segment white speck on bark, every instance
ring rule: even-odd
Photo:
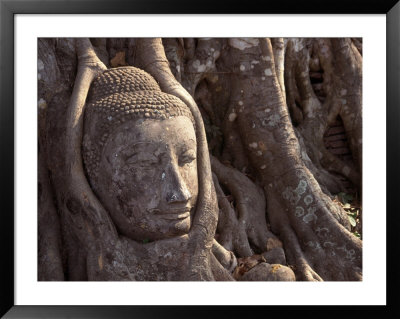
[[[260,168],[261,170],[262,168],[262,170],[266,168],[266,165],[262,165]]]
[[[206,69],[206,65],[202,64],[201,64],[199,60],[195,60],[192,65],[193,65],[194,68],[199,72],[204,72]]]
[[[303,44],[301,39],[297,39],[296,38],[292,39],[294,46],[295,53],[296,52],[298,52],[304,48]]]
[[[254,142],[248,145],[250,146],[248,147],[253,148],[257,148],[258,147],[258,143],[256,142]]]
[[[271,61],[271,57],[267,55],[268,56],[262,56],[262,59],[265,61]]]
[[[347,94],[347,90],[346,89],[342,89],[340,92],[340,95],[343,96]]]
[[[264,72],[266,76],[271,76],[272,74],[272,72],[270,68],[267,68],[267,70],[266,68]]]
[[[245,70],[245,66],[244,65],[240,65],[240,71],[244,71]]]
[[[272,109],[267,108],[263,111],[266,113],[270,112],[271,110]]]
[[[44,69],[44,64],[41,59],[38,59],[38,69],[39,71]]]
[[[250,48],[259,44],[259,40],[256,38],[230,38],[228,42],[231,47],[241,50],[243,50],[247,48]]]
[[[261,77],[261,79],[263,82],[266,78],[265,77]]]
[[[240,105],[243,105],[243,101],[238,101],[239,106]]]
[[[229,118],[229,121],[232,122],[237,118],[237,114],[235,113],[231,113],[228,118]]]
[[[38,102],[38,107],[43,110],[44,109],[48,108],[47,107],[47,103],[42,97]]]
[[[303,102],[307,105],[308,105],[308,111],[309,109],[307,116],[309,118],[313,118],[320,107],[320,105],[321,105],[319,101],[316,97],[314,98],[312,97],[307,100]]]
[[[350,169],[348,166],[344,166],[343,169],[343,173],[345,176],[349,176],[351,170]]]

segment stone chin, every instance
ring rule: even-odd
[[[170,229],[166,235],[166,239],[167,238],[184,235],[189,233],[191,222],[190,214],[188,216],[182,219],[176,220],[170,220],[171,225]]]

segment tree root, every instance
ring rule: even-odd
[[[323,136],[329,123],[336,119],[342,108],[342,99],[336,96],[338,90],[336,81],[333,72],[331,43],[321,39],[318,44],[314,43],[309,43],[305,40],[295,39],[290,39],[288,43],[288,48],[286,56],[286,74],[285,78],[288,84],[288,100],[292,115],[296,118],[305,118],[296,129],[297,133],[303,137],[303,142],[307,148],[301,151],[307,153],[318,170],[325,169],[324,173],[315,176],[321,183],[332,192],[337,191],[339,184],[342,192],[344,188],[335,176],[326,172],[331,172],[339,174],[351,181],[355,185],[360,186],[360,178],[359,174],[355,168],[348,164],[343,163],[340,159],[329,152],[325,147],[323,141]],[[310,79],[310,71],[309,66],[313,65],[313,70],[316,71],[318,66],[324,68],[324,91],[327,92],[327,97],[324,103],[320,103],[315,94]],[[300,94],[300,101],[302,116],[296,115],[299,109],[294,103],[297,94]],[[311,54],[314,50],[314,59],[311,59]],[[325,175],[330,175],[330,178],[326,178]],[[306,48],[311,46],[312,50]],[[329,182],[330,179],[336,183]],[[317,59],[319,53],[320,59]]]
[[[235,87],[242,87],[246,93],[242,100],[247,107],[238,116],[239,129],[244,145],[248,146],[250,160],[262,180],[268,204],[268,215],[271,223],[272,231],[284,239],[284,246],[289,262],[297,268],[298,279],[331,280],[342,278],[346,280],[357,280],[361,265],[361,242],[339,223],[348,224],[346,213],[333,203],[321,190],[317,182],[305,165],[298,142],[288,116],[287,110],[281,97],[280,87],[273,71],[268,70],[275,70],[274,62],[272,58],[262,66],[270,76],[263,81],[258,73],[241,73],[237,75]],[[231,50],[233,60],[241,62],[247,60],[249,55],[260,54],[272,57],[272,47],[267,39],[260,47],[254,46],[245,50]],[[307,115],[318,114],[316,99],[312,98],[315,104],[308,104],[310,92],[305,89],[312,86],[304,82],[300,93],[304,99],[303,108]],[[254,82],[265,83],[262,90],[255,92],[252,86]],[[295,43],[298,52],[308,50],[300,43]],[[322,136],[324,129],[321,125],[314,133]],[[311,116],[307,116],[301,125],[305,125]],[[286,227],[290,227],[293,231],[289,233]],[[270,97],[276,97],[272,101]]]
[[[235,169],[226,166],[220,163],[215,157],[211,156],[211,163],[213,172],[215,173],[214,184],[216,188],[221,211],[218,228],[220,235],[221,244],[226,248],[233,251],[240,257],[248,257],[254,254],[252,246],[260,253],[270,250],[277,247],[273,245],[274,241],[280,242],[268,229],[265,212],[266,206],[265,199],[262,190],[258,187],[246,176]],[[234,209],[228,201],[219,184],[221,184],[229,190],[233,197],[235,202],[236,214]]]
[[[219,214],[217,230],[219,234],[219,240],[221,244],[225,249],[234,251],[239,257],[246,256],[250,256],[254,254],[250,246],[244,226],[244,225],[239,223],[236,217],[235,212],[226,197],[218,183],[218,180],[215,176],[214,180],[214,184],[217,194],[218,202],[220,209],[220,214]]]
[[[215,257],[217,258],[221,265],[231,273],[233,272],[237,265],[237,259],[233,253],[234,252],[226,250],[223,246],[221,246],[214,238],[213,244],[212,251]]]
[[[46,152],[44,148],[45,144],[42,137],[39,137],[40,144],[38,162],[38,190],[39,188],[38,208],[38,281],[64,281],[64,274],[61,255],[61,248],[62,246],[60,228],[60,222],[54,202],[52,187],[49,179],[45,156]]]

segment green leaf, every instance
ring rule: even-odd
[[[143,242],[143,244],[145,244],[149,242],[149,239],[144,239]]]
[[[356,219],[358,215],[357,212],[351,212],[353,213],[348,212],[348,215],[354,218],[355,219]]]
[[[348,218],[350,223],[352,227],[355,227],[356,226],[356,222],[354,218],[350,215],[348,215]]]
[[[353,233],[356,237],[361,238],[361,235],[356,231]]]

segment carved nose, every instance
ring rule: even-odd
[[[167,193],[166,199],[167,203],[182,202],[186,202],[190,200],[191,196],[191,195],[187,188],[185,188],[187,187],[182,185],[181,187],[175,187]]]
[[[192,196],[186,185],[186,184],[179,172],[177,168],[172,168],[169,175],[170,175],[170,184],[166,187],[168,187],[166,198],[167,203],[182,202],[186,202],[190,200]]]

